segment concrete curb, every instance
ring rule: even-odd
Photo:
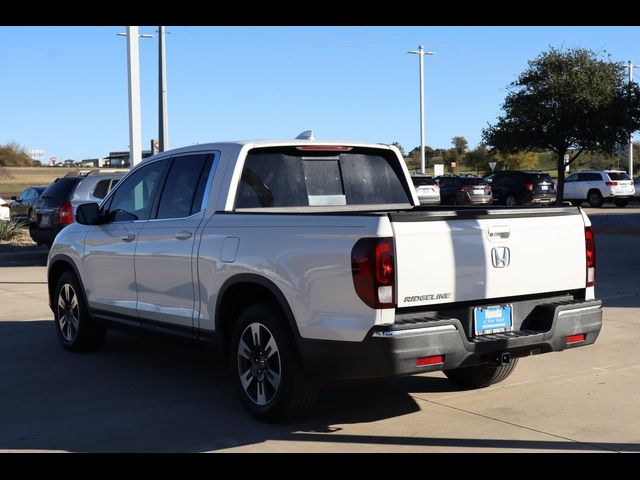
[[[49,250],[45,248],[40,248],[40,249],[23,252],[19,251],[0,252],[0,264],[13,261],[20,261],[29,260],[44,259],[46,260]]]

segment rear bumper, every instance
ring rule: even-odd
[[[418,196],[419,201],[421,206],[422,205],[438,205],[442,202],[439,196],[429,197],[422,197]]]
[[[48,245],[52,245],[57,235],[64,227],[55,226],[50,229],[39,228],[35,222],[31,222],[29,228],[29,232],[31,237],[34,242],[38,243],[42,243]]]
[[[607,201],[620,200],[630,200],[634,198],[634,194],[615,194],[611,193],[610,196],[604,198],[603,200]]]
[[[468,337],[461,321],[457,318],[448,318],[440,316],[413,314],[397,316],[395,325],[373,327],[363,342],[346,342],[300,339],[300,353],[306,368],[313,375],[334,378],[357,378],[397,376],[452,369],[475,365],[494,364],[503,354],[508,353],[513,358],[564,350],[592,344],[596,341],[602,325],[602,302],[598,300],[580,301],[538,302],[526,306],[530,312],[520,321],[514,320],[515,331],[472,338]],[[443,356],[443,362],[419,367],[415,365],[418,358]],[[567,345],[567,337],[584,333],[585,340]]]
[[[550,204],[555,202],[556,200],[556,196],[554,195],[551,196],[549,195],[545,196],[532,196],[528,201],[529,203],[534,204]]]

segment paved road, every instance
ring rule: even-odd
[[[111,332],[105,349],[92,354],[71,354],[59,347],[46,301],[45,269],[40,266],[0,267],[0,376],[2,387],[0,398],[0,451],[167,452],[239,451],[250,452],[601,452],[613,451],[640,452],[640,293],[640,255],[636,235],[599,235],[597,295],[605,299],[605,325],[595,346],[523,359],[513,375],[503,383],[481,390],[457,390],[440,373],[397,379],[334,384],[325,389],[315,412],[302,422],[273,425],[259,423],[250,418],[239,405],[226,374],[214,352],[191,344],[138,338]]]

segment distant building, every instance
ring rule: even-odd
[[[130,168],[130,151],[117,151],[115,152],[110,152],[109,156],[105,158],[104,167],[117,168]],[[142,153],[142,159],[149,157],[153,154],[151,150],[143,150]]]

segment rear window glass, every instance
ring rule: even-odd
[[[43,198],[56,200],[70,197],[70,194],[74,189],[81,179],[77,177],[71,177],[69,178],[61,178],[56,181],[46,188],[42,195]]]
[[[488,183],[484,180],[480,178],[466,177],[462,177],[460,182],[464,185],[473,185],[486,184]]]
[[[435,185],[436,183],[434,179],[430,177],[412,177],[412,179],[414,186],[431,185]]]
[[[379,150],[359,149],[344,153],[326,152],[306,152],[291,148],[284,149],[256,149],[247,155],[236,199],[236,208],[302,207],[317,206],[403,204],[411,203],[399,177],[401,173],[394,170],[395,157],[386,158]]]
[[[552,183],[553,181],[549,174],[528,174],[528,179],[533,180],[531,181],[547,182]]]
[[[617,181],[620,180],[631,180],[629,176],[625,173],[623,173],[609,172],[608,174],[611,180]]]

